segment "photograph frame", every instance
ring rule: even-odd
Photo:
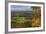
[[[17,1],[8,1],[7,3],[6,1],[5,8],[5,32],[8,33],[14,33],[25,32],[36,32],[41,31],[45,31],[45,4],[42,2],[29,2]],[[28,31],[20,31],[12,32],[8,32],[8,3],[23,3],[34,4],[43,4],[43,12],[44,10],[43,15],[43,30],[34,30],[30,31],[32,30]]]

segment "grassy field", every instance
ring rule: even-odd
[[[25,27],[31,27],[32,26],[31,22],[32,24],[32,19],[33,15],[32,17],[28,14],[29,15],[22,13],[24,14],[20,13],[16,13],[14,17],[13,15],[11,18],[11,24],[12,28],[16,27],[16,28],[20,27],[18,28]]]

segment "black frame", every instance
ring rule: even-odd
[[[5,33],[17,33],[28,32],[36,32],[41,31],[45,31],[45,4],[42,2],[33,2],[21,1],[10,1],[6,0],[5,3]],[[8,32],[8,3],[24,3],[35,4],[43,4],[43,30],[37,30],[33,31],[35,30],[29,31],[22,31],[12,32]]]

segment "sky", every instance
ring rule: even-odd
[[[31,6],[23,6],[15,5],[11,5],[11,11],[32,11],[32,10]]]

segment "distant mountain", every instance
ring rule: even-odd
[[[32,11],[10,11],[14,13],[14,12],[17,13],[32,13]]]
[[[31,11],[18,11],[20,12],[16,11],[11,11],[11,16],[18,16],[16,15],[20,16],[18,15],[23,16],[32,16],[33,14],[33,12]]]

